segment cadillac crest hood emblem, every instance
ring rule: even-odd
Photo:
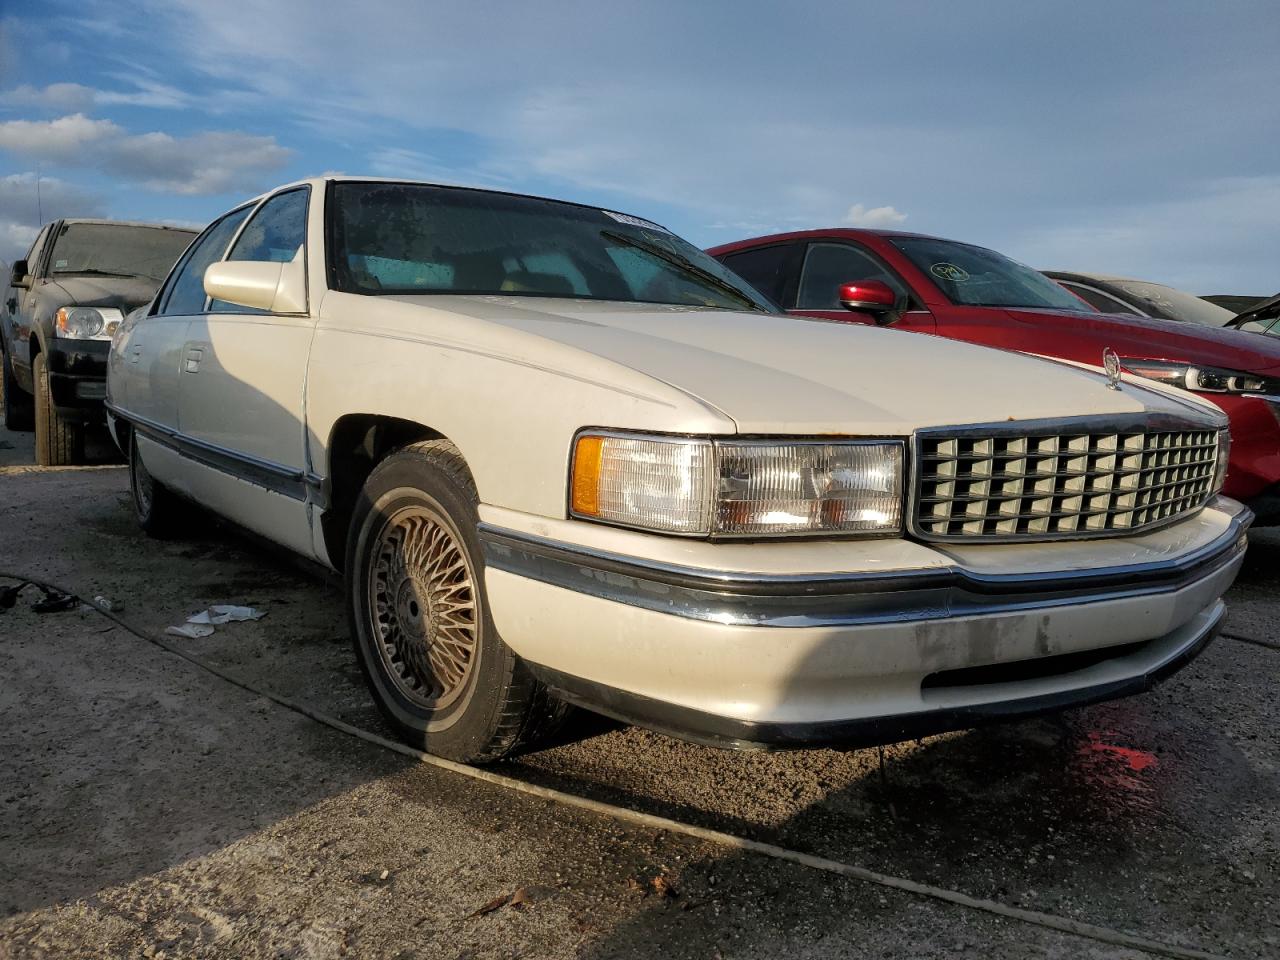
[[[1111,347],[1105,347],[1103,353],[1103,367],[1108,381],[1107,385],[1109,389],[1119,390],[1121,381],[1121,366],[1119,357]]]

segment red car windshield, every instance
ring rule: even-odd
[[[957,242],[926,238],[904,237],[892,241],[952,302],[961,305],[1050,309],[1078,312],[1095,312],[1087,304],[1039,272],[991,250]]]

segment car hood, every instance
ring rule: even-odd
[[[451,297],[396,298],[533,336],[494,338],[520,350],[519,360],[578,376],[570,358],[581,350],[676,388],[723,412],[744,433],[903,435],[921,427],[1151,411],[1223,419],[1191,399],[1126,383],[1121,390],[1111,390],[1101,372],[927,335],[878,328],[748,312],[580,300],[461,296]],[[455,323],[454,335],[466,335]]]
[[[1092,330],[1121,356],[1184,362],[1274,376],[1280,372],[1280,342],[1235,329],[1217,328],[1187,322],[1100,313],[1005,308],[1005,312],[1015,321],[1057,328],[1069,323],[1074,330]]]
[[[150,301],[159,285],[158,281],[134,278],[62,276],[50,281],[67,297],[67,305],[118,307],[125,313]]]

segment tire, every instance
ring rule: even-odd
[[[128,453],[130,492],[136,518],[141,528],[148,536],[158,539],[172,539],[178,536],[184,523],[189,521],[192,509],[187,503],[151,476],[141,458],[136,433],[131,431],[129,436]]]
[[[400,736],[413,747],[460,762],[482,763],[500,759],[556,729],[569,707],[552,697],[497,634],[488,607],[477,527],[477,496],[474,483],[458,449],[446,440],[416,443],[382,460],[368,478],[351,517],[345,568],[348,612],[356,655],[377,705]]]
[[[12,367],[10,355],[5,351],[0,369],[0,378],[2,378],[2,394],[4,413],[4,427],[12,431],[30,431],[34,429],[34,398],[18,386]]]
[[[78,463],[83,460],[84,434],[83,424],[63,419],[53,406],[50,391],[46,355],[42,352],[35,357],[33,365],[33,375],[35,390],[35,443],[36,463],[40,466],[66,466]]]

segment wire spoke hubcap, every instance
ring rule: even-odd
[[[415,505],[394,513],[380,532],[370,578],[370,617],[383,662],[402,693],[418,705],[435,710],[448,706],[462,694],[476,658],[478,635],[475,581],[470,560],[453,528],[439,513],[424,505]]]

